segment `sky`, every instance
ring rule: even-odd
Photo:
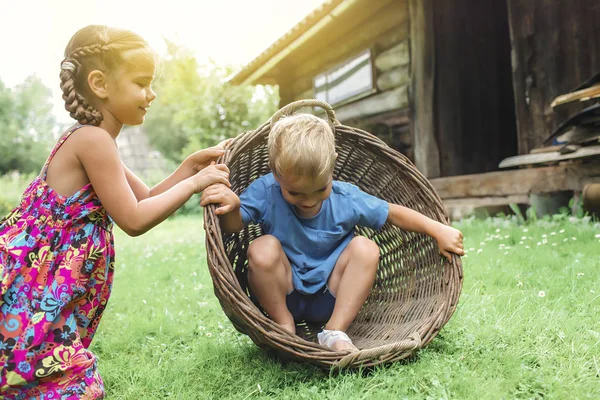
[[[59,67],[65,47],[72,35],[79,29],[90,24],[104,24],[131,30],[141,35],[162,55],[165,51],[164,38],[189,48],[195,52],[198,59],[202,62],[212,59],[221,64],[244,64],[250,61],[324,1],[318,0],[140,0],[0,0],[0,80],[9,87],[19,84],[29,75],[36,74],[53,93],[54,114],[60,122],[71,122],[68,114],[64,109],[59,86]]]

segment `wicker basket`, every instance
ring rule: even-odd
[[[250,225],[237,234],[222,233],[213,206],[209,206],[204,215],[209,269],[213,280],[215,293],[224,311],[237,330],[247,335],[260,347],[274,350],[282,357],[310,363],[325,368],[351,368],[372,366],[404,359],[430,342],[449,319],[455,310],[462,286],[462,266],[457,255],[451,264],[440,255],[435,240],[425,235],[403,231],[387,223],[379,231],[357,226],[356,233],[370,238],[380,246],[380,261],[375,282],[369,297],[347,332],[360,351],[353,353],[333,351],[318,344],[315,337],[322,327],[303,323],[297,325],[297,335],[292,335],[270,320],[249,297],[246,275],[247,265],[246,253],[250,242],[262,234],[260,226]],[[414,209],[438,221],[448,223],[441,201],[428,181],[405,156],[392,149],[374,135],[339,123],[332,108],[326,103],[315,100],[303,100],[287,105],[256,130],[243,133],[234,140],[223,160],[229,167],[232,190],[239,196],[252,181],[269,172],[267,142],[272,122],[305,106],[318,106],[323,108],[334,127],[338,155],[334,172],[334,179],[353,183],[366,192],[388,201]]]

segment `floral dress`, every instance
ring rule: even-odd
[[[48,186],[45,181],[47,168],[57,150],[79,126],[75,126],[64,134],[52,151],[40,174],[27,188],[18,207],[0,221],[0,399],[42,399],[103,398],[104,392],[103,383],[98,373],[96,358],[88,349],[110,295],[114,269],[114,246],[111,221],[90,184],[68,197],[61,196]]]

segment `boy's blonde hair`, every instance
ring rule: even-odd
[[[311,114],[295,114],[281,119],[272,126],[268,141],[269,165],[274,174],[279,177],[285,174],[290,174],[296,177],[306,177],[317,179],[333,173],[336,156],[335,149],[335,140],[333,132],[330,126],[326,121]]]

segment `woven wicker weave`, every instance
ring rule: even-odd
[[[246,254],[250,242],[262,234],[260,226],[250,225],[237,234],[226,234],[221,232],[214,206],[209,206],[204,215],[209,268],[213,280],[215,293],[224,311],[238,331],[248,335],[258,346],[274,350],[282,357],[310,363],[326,368],[372,366],[404,359],[430,342],[449,319],[455,310],[462,286],[462,270],[460,258],[455,256],[451,264],[440,255],[435,240],[425,235],[403,231],[387,223],[379,232],[358,226],[355,234],[367,236],[379,245],[381,253],[377,276],[371,294],[347,332],[360,351],[353,353],[332,351],[318,344],[315,337],[322,327],[303,323],[297,325],[297,336],[289,333],[270,320],[249,298],[246,272],[248,264]],[[377,137],[361,130],[341,125],[335,118],[335,113],[327,103],[314,100],[303,100],[286,106],[256,130],[243,133],[235,139],[223,161],[229,166],[232,191],[240,195],[252,181],[269,172],[267,143],[271,122],[302,107],[317,106],[324,108],[334,128],[338,155],[334,172],[334,179],[353,183],[366,192],[390,202],[409,207],[443,223],[448,222],[441,202],[431,185],[406,157],[389,147]]]

